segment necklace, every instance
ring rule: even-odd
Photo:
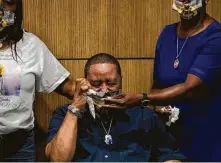
[[[112,136],[110,134],[110,130],[112,125],[113,117],[112,117],[109,127],[108,132],[104,126],[103,121],[102,123],[102,119],[101,122],[102,126],[105,132],[105,136],[104,141],[107,145],[111,145],[113,143],[112,138]]]
[[[179,49],[179,37],[178,39],[180,32],[180,30],[181,24],[178,29],[177,42],[177,46],[176,44],[177,50],[177,52],[176,57],[174,63],[174,67],[176,70],[179,66],[179,62],[180,64],[179,58],[181,54],[183,49],[187,42],[189,38],[189,37],[186,38],[182,46],[180,52]],[[198,23],[196,27],[195,25],[195,28],[190,32],[192,33],[199,27],[201,23]]]

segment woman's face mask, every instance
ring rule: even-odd
[[[177,11],[181,16],[184,19],[190,20],[191,19],[198,14],[198,9],[202,7],[203,5],[202,0],[173,0],[173,7],[172,5],[173,10]]]
[[[11,2],[10,4],[8,1],[3,1],[0,5],[0,31],[1,31],[8,26],[14,25],[15,19],[15,13],[9,10],[6,10],[3,4],[4,3],[7,5],[11,5],[15,4]]]

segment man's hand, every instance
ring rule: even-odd
[[[75,83],[76,87],[75,89],[73,101],[72,105],[74,106],[80,110],[81,110],[85,108],[86,100],[87,92],[89,88],[89,86],[88,81],[84,78],[78,78],[80,79],[76,79]]]
[[[123,109],[127,108],[131,106],[139,105],[142,103],[140,103],[143,97],[143,94],[137,94],[129,93],[127,94],[122,94],[115,96],[111,99],[107,99],[107,98],[104,99],[105,103],[105,106],[104,104],[103,108],[118,109]]]

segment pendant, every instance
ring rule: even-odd
[[[179,65],[179,59],[177,58],[174,62],[174,68],[177,69]]]
[[[112,140],[112,136],[108,134],[106,135],[105,136],[105,142],[107,145],[111,145],[113,143]]]

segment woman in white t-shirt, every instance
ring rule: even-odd
[[[1,78],[3,85],[1,86],[0,103],[0,161],[22,161],[20,162],[29,161],[35,161],[35,147],[33,130],[34,124],[33,107],[33,103],[36,91],[49,93],[53,91],[72,99],[74,86],[72,81],[68,79],[69,73],[57,60],[42,41],[37,37],[31,33],[25,32],[22,28],[22,0],[2,0],[0,6],[0,63],[2,74]]]

